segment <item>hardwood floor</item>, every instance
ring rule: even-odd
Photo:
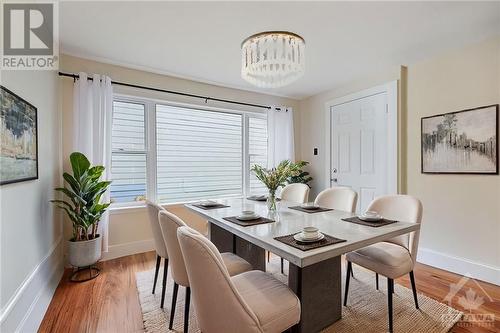
[[[143,327],[140,307],[135,282],[135,272],[154,269],[155,257],[154,252],[149,252],[125,257],[100,263],[101,271],[100,276],[93,280],[81,283],[73,283],[68,281],[70,271],[66,272],[58,287],[38,332],[142,332]],[[496,320],[489,325],[482,327],[478,324],[470,321],[478,317],[468,316],[468,320],[457,323],[451,332],[458,333],[476,332],[480,333],[493,332],[500,332],[500,287],[487,283],[468,280],[451,300],[452,307],[462,310],[467,314],[471,313],[463,307],[465,297],[470,288],[477,296],[482,297],[484,301],[472,314],[493,314]],[[450,291],[450,284],[459,282],[462,277],[458,275],[417,263],[415,270],[415,275],[418,291],[430,297],[442,302]],[[409,277],[397,279],[396,283],[410,287]]]
[[[82,332],[142,332],[143,328],[141,311],[136,288],[135,273],[154,268],[155,258],[154,251],[125,257],[100,263],[101,273],[97,278],[87,282],[75,283],[69,281],[70,270],[66,271],[57,289],[38,332],[59,332],[63,333]]]
[[[500,332],[500,287],[489,283],[470,279],[466,279],[462,280],[462,276],[429,266],[417,263],[414,271],[418,292],[446,304],[450,304],[445,299],[450,291],[450,285],[464,281],[465,283],[457,292],[451,300],[451,307],[460,310],[464,312],[464,317],[461,322],[458,322],[451,331],[455,333],[465,333],[470,332],[479,333]],[[485,303],[478,302],[477,308],[472,311],[464,308],[463,304],[468,292],[470,301],[472,295],[478,301],[480,296]],[[396,280],[396,282],[408,288],[411,288],[409,275]],[[486,321],[486,323],[482,320],[485,314],[493,315],[494,322]],[[480,322],[473,321],[480,319]]]

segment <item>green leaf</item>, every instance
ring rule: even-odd
[[[80,179],[84,172],[90,168],[90,163],[88,159],[87,159],[85,155],[79,152],[73,152],[70,156],[70,160],[74,176],[76,179]]]
[[[105,169],[103,166],[92,166],[88,171],[89,178],[95,181],[96,180],[98,180],[102,175]]]
[[[65,172],[64,171],[63,176],[64,180],[67,182],[75,193],[79,193],[81,189],[80,190],[80,186],[77,180],[71,175]]]
[[[67,207],[60,205],[55,205],[59,208],[64,210],[67,214],[70,219],[71,220],[75,223],[77,224],[79,223],[77,215],[72,211],[67,208]]]
[[[69,203],[63,200],[50,200],[50,202],[58,204],[62,204],[66,206],[67,208],[68,206],[68,209],[74,210],[74,207]],[[58,206],[60,205],[55,205]]]
[[[70,198],[75,205],[78,204],[86,205],[86,202],[81,196],[66,188],[55,188],[55,191],[58,191],[63,193]]]

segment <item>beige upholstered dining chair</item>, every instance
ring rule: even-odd
[[[389,331],[393,333],[393,322],[392,297],[394,290],[394,279],[409,273],[416,308],[419,308],[418,303],[417,294],[413,270],[417,256],[419,236],[419,231],[397,237],[387,241],[374,244],[352,252],[347,253],[346,257],[347,263],[347,270],[344,303],[346,307],[347,302],[350,274],[353,262],[376,273],[376,286],[378,290],[378,274],[387,277],[388,291],[388,307]],[[417,199],[408,195],[392,195],[390,196],[384,196],[376,199],[369,205],[368,210],[377,212],[381,215],[386,218],[403,222],[417,223],[420,224],[423,210],[421,202]]]
[[[310,189],[308,185],[300,183],[296,183],[292,184],[289,184],[284,187],[281,192],[281,199],[285,201],[295,202],[300,203],[304,203],[308,202],[309,193]]]
[[[164,260],[164,266],[162,286],[162,290],[161,303],[160,307],[163,308],[164,304],[166,284],[167,279],[168,267],[169,260],[166,246],[162,236],[158,218],[158,213],[165,210],[164,208],[148,200],[146,202],[149,220],[153,235],[155,250],[157,255],[156,260],[156,265],[153,285],[152,294],[154,294],[156,287],[159,270],[162,257]]]
[[[282,332],[297,324],[300,319],[300,302],[296,295],[284,284],[265,272],[259,271],[250,271],[231,277],[218,250],[210,241],[194,230],[188,227],[182,227],[177,230],[178,237],[192,290],[196,314],[201,331],[205,333],[234,332],[244,333],[257,332]]]
[[[308,202],[309,194],[310,189],[308,185],[300,183],[295,183],[293,184],[289,184],[284,187],[281,192],[281,199],[285,201],[294,202],[301,204]],[[284,261],[281,257],[281,273],[284,274]],[[267,251],[267,261],[270,262],[270,256],[271,252]]]
[[[324,190],[318,194],[315,200],[315,204],[323,207],[349,212],[354,212],[356,208],[357,200],[357,193],[350,188],[337,186],[339,187],[332,187]]]
[[[158,217],[160,224],[161,232],[168,251],[170,260],[171,272],[174,281],[174,285],[170,318],[169,329],[172,329],[179,285],[186,287],[185,309],[184,316],[184,332],[188,332],[190,299],[190,285],[184,261],[177,237],[177,228],[187,225],[179,217],[165,210],[159,212]],[[222,253],[221,256],[224,264],[230,276],[251,270],[252,266],[245,260],[232,253]]]

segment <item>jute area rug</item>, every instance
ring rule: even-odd
[[[342,319],[327,328],[323,332],[349,333],[356,332],[387,332],[388,328],[387,308],[386,279],[382,277],[379,278],[380,285],[377,291],[375,287],[375,278],[373,273],[353,265],[355,278],[351,279],[348,300],[348,306],[342,308]],[[418,295],[420,310],[415,309],[412,291],[405,287],[395,284],[394,303],[394,332],[401,333],[447,333],[461,317],[463,313],[446,305],[421,294]],[[183,332],[184,300],[185,291],[183,287],[179,288],[173,331],[168,329],[173,287],[169,269],[164,309],[160,309],[162,271],[160,270],[155,296],[151,294],[154,274],[154,270],[136,273],[137,288],[142,311],[145,332],[153,333],[162,332]],[[268,266],[267,271],[283,282],[287,283],[287,276],[279,273],[280,259],[274,256]],[[193,302],[191,302],[189,332],[199,332]],[[346,281],[344,276],[341,281]],[[343,275],[346,269],[342,269]]]

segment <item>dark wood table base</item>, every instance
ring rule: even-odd
[[[212,223],[209,223],[209,237],[220,252],[232,252],[249,262],[255,270],[266,271],[265,253],[264,249],[239,237]]]
[[[318,332],[332,324],[341,318],[342,313],[341,292],[341,257],[339,256],[302,268],[290,263],[289,265],[288,284],[291,290],[298,296],[301,301],[301,319],[300,323],[292,328],[292,332],[301,333]],[[233,252],[250,263],[254,269],[266,271],[265,250],[223,229],[212,223],[209,223],[209,236],[211,240],[220,252]]]
[[[341,293],[341,258],[339,256],[302,268],[290,263],[289,266],[288,285],[301,301],[301,320],[299,324],[292,328],[292,332],[318,332],[334,323],[341,318],[342,314]]]

